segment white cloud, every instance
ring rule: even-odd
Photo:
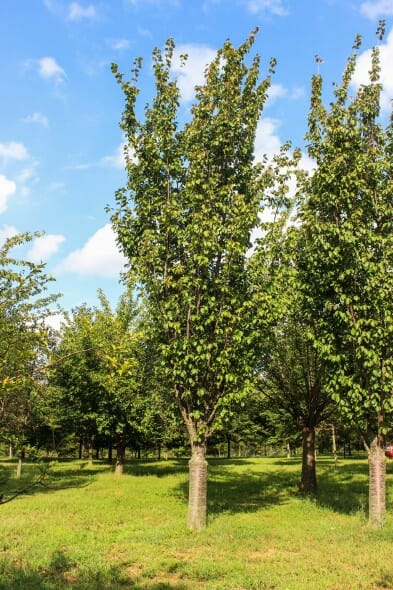
[[[277,133],[277,129],[279,125],[278,121],[274,119],[265,117],[265,118],[260,119],[257,126],[255,142],[255,161],[262,161],[265,154],[269,161],[273,156],[279,152],[282,143]]]
[[[19,160],[23,160],[28,159],[29,155],[27,150],[23,143],[11,141],[11,142],[0,144],[0,156],[9,159]]]
[[[72,2],[69,7],[68,14],[68,20],[73,21],[77,21],[85,18],[90,19],[96,18],[97,14],[95,6],[91,4],[87,6],[83,7],[78,2]]]
[[[360,11],[363,15],[372,20],[376,19],[381,16],[393,15],[393,4],[392,0],[377,0],[373,1],[366,1],[361,3],[360,7]]]
[[[8,203],[8,199],[15,193],[16,189],[16,185],[14,181],[7,179],[4,175],[0,175],[0,213],[4,212],[7,208]]]
[[[18,234],[20,232],[14,226],[6,225],[4,225],[0,230],[0,246],[2,246],[8,238],[10,238]]]
[[[247,8],[251,14],[256,14],[262,12],[267,12],[279,16],[284,16],[288,14],[288,11],[283,4],[282,0],[245,0],[245,4]]]
[[[105,277],[113,277],[119,274],[123,269],[126,261],[125,257],[121,254],[116,244],[115,235],[110,224],[107,224],[101,228],[92,236],[91,236],[83,247],[72,252],[61,262],[57,269],[58,272],[73,272],[82,275],[90,275]]]
[[[177,77],[182,99],[186,101],[191,101],[194,97],[194,89],[196,85],[201,85],[204,81],[204,75],[206,67],[216,57],[216,51],[206,45],[192,44],[183,44],[176,47],[174,55],[173,67],[172,68],[174,73]],[[188,59],[183,67],[181,68],[180,55],[188,54]]]
[[[385,43],[380,45],[381,81],[383,88],[381,99],[381,106],[384,111],[389,111],[393,97],[393,78],[391,74],[391,70],[393,61],[393,28],[387,38]],[[371,65],[371,49],[368,49],[359,56],[355,72],[353,78],[353,84],[357,87],[363,84],[369,84],[369,72]]]
[[[65,237],[61,235],[49,234],[34,239],[31,248],[27,254],[27,259],[33,262],[37,263],[42,261],[45,262],[54,254],[57,252],[61,244],[61,243],[65,241]]]
[[[110,47],[114,50],[119,51],[123,50],[128,49],[131,47],[131,42],[127,39],[108,39],[107,42]]]
[[[34,123],[44,126],[42,127],[47,127],[49,126],[49,122],[48,118],[44,115],[38,112],[34,112],[23,119],[23,122],[28,123]]]
[[[268,97],[266,105],[268,106],[275,102],[277,99],[282,98],[288,95],[288,90],[283,85],[279,84],[272,84],[269,89],[268,92]]]
[[[46,317],[45,320],[45,325],[50,328],[55,329],[53,330],[59,331],[63,323],[67,322],[66,321],[65,315],[62,313],[52,313],[51,315]]]
[[[47,56],[39,59],[31,59],[26,62],[26,67],[30,68],[32,67],[37,68],[38,73],[41,78],[54,81],[58,85],[65,81],[66,75],[64,69],[60,66],[54,58],[50,56]]]

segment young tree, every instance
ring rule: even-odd
[[[115,473],[120,476],[123,472],[123,468],[127,443],[133,438],[139,438],[145,433],[147,424],[148,392],[144,389],[147,384],[144,378],[146,371],[145,366],[150,360],[142,357],[143,351],[143,332],[137,321],[138,317],[138,310],[133,299],[131,291],[127,290],[120,299],[116,310],[112,311],[108,300],[101,290],[99,296],[101,307],[96,310],[92,330],[92,336],[95,344],[95,352],[99,360],[99,365],[94,378],[104,390],[105,394],[101,397],[98,406],[98,415],[97,422],[99,431],[110,436],[115,441],[116,451]]]
[[[321,75],[315,75],[312,80],[312,92],[308,135],[309,153],[316,161],[318,167],[305,186],[305,199],[302,209],[304,240],[300,263],[304,295],[318,326],[316,344],[330,366],[329,389],[345,416],[362,427],[369,460],[370,483],[369,514],[371,523],[382,524],[385,512],[385,472],[384,435],[393,411],[393,198],[392,187],[393,165],[393,131],[391,123],[383,129],[380,114],[380,97],[381,93],[379,51],[377,46],[372,51],[369,83],[356,90],[350,87],[356,64],[356,52],[349,58],[341,84],[336,87],[334,99],[329,108],[323,107]],[[359,50],[359,37],[354,48]]]
[[[164,51],[154,50],[153,57],[156,91],[152,104],[146,107],[144,119],[138,121],[136,105],[140,60],[136,60],[133,80],[126,82],[115,64],[112,69],[125,95],[126,104],[121,124],[128,142],[126,153],[128,185],[116,194],[117,208],[111,216],[119,243],[128,259],[130,272],[134,273],[146,296],[152,321],[159,342],[163,374],[176,399],[188,433],[191,447],[188,527],[200,530],[206,522],[207,463],[205,458],[207,441],[226,409],[228,401],[244,392],[252,376],[254,353],[252,344],[254,315],[246,254],[250,247],[250,232],[256,225],[267,178],[262,173],[262,166],[254,163],[254,144],[256,128],[266,97],[274,62],[270,66],[269,75],[260,82],[260,60],[257,55],[248,67],[246,60],[255,39],[255,32],[237,49],[228,40],[206,70],[204,84],[196,88],[196,99],[191,109],[191,121],[178,128],[179,90],[171,75],[174,42],[169,39]]]
[[[331,416],[334,410],[334,405],[324,383],[326,370],[321,356],[314,346],[310,333],[311,327],[297,318],[288,317],[273,329],[270,338],[266,340],[267,347],[262,357],[259,386],[271,410],[282,411],[292,419],[292,425],[300,429],[302,436],[302,468],[299,489],[302,493],[311,494],[317,491],[315,448],[316,429]]]
[[[257,376],[257,384],[262,396],[261,410],[265,412],[267,407],[279,416],[286,417],[285,423],[291,422],[288,433],[296,427],[302,436],[302,467],[299,491],[308,494],[317,492],[315,449],[316,428],[331,415],[335,407],[325,385],[326,369],[324,360],[314,345],[314,341],[317,335],[316,321],[308,311],[299,285],[299,274],[296,262],[302,238],[303,228],[287,223],[293,214],[290,205],[295,203],[293,199],[287,208],[280,206],[274,223],[267,224],[264,247],[257,250],[253,262],[257,289],[274,294],[270,325],[266,327]],[[302,179],[302,171],[297,169],[298,174]]]

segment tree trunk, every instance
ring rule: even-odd
[[[338,465],[337,452],[336,439],[335,426],[333,423],[331,427],[332,429],[332,449],[334,461],[335,468],[337,469]]]
[[[206,447],[202,446],[192,445],[192,456],[189,462],[189,497],[187,525],[189,529],[196,530],[200,530],[206,526],[207,520],[207,472],[208,464],[205,458],[206,452]]]
[[[374,526],[380,526],[384,523],[386,510],[386,496],[385,487],[386,465],[386,461],[383,444],[382,440],[376,435],[371,443],[368,452],[369,474],[369,523]]]
[[[81,435],[79,442],[79,446],[78,455],[80,461],[83,457],[84,451],[84,445],[83,438]]]
[[[113,455],[113,450],[112,439],[111,436],[109,440],[108,451],[108,462],[111,463],[112,463]]]
[[[227,436],[227,459],[230,459],[231,457],[231,440],[229,436]]]
[[[287,459],[290,459],[291,457],[291,449],[289,441],[287,441],[286,446]]]
[[[302,466],[301,479],[299,487],[299,491],[306,494],[314,494],[317,490],[316,470],[315,451],[315,429],[312,427],[303,427],[302,458]]]
[[[115,474],[118,475],[122,475],[124,470],[124,462],[126,445],[124,437],[120,437],[118,441],[116,449],[117,449],[115,467]]]
[[[19,457],[17,465],[16,474],[16,478],[19,479],[21,478],[22,468],[22,457]]]
[[[88,464],[89,466],[93,465],[93,446],[92,441],[90,436],[88,439]]]
[[[13,456],[13,447],[10,443],[9,448],[9,458],[12,458]]]

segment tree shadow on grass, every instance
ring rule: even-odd
[[[236,513],[256,511],[286,502],[292,497],[301,498],[306,497],[298,491],[301,472],[301,457],[269,460],[269,470],[265,472],[260,468],[260,461],[251,459],[209,459],[208,492],[208,514],[215,515],[224,512]],[[317,462],[318,493],[314,497],[317,505],[328,508],[337,512],[347,514],[366,510],[368,497],[367,463],[359,460],[339,465],[338,469],[334,469],[333,458],[320,458]],[[150,462],[128,463],[125,473],[135,476],[148,476],[153,475],[159,477],[176,474],[184,474],[184,480],[174,488],[173,493],[186,502],[188,498],[188,461],[184,459],[165,462]],[[241,473],[234,472],[235,466],[242,466]],[[252,467],[258,463],[258,470]],[[272,465],[276,468],[271,470]]]
[[[366,462],[340,464],[336,468],[332,465],[326,465],[320,468],[317,474],[318,480],[318,492],[316,498],[318,506],[329,508],[336,512],[344,514],[349,514],[357,512],[366,512],[368,503],[368,466]]]
[[[210,517],[224,512],[231,513],[241,513],[254,512],[268,508],[274,505],[286,503],[290,496],[297,493],[297,485],[296,475],[283,470],[270,471],[265,473],[259,469],[253,469],[253,461],[244,462],[248,468],[237,473],[229,468],[239,465],[238,461],[226,460],[217,462],[209,461],[208,490],[208,513]],[[188,498],[188,479],[174,487],[173,494],[186,502]]]
[[[322,456],[318,458],[316,467],[318,490],[316,494],[312,496],[318,506],[330,509],[337,513],[346,514],[352,514],[358,512],[366,512],[368,504],[368,467],[366,459],[355,459],[352,461],[338,461],[338,467],[336,468],[332,457]],[[284,467],[293,466],[297,464],[298,470],[296,474],[298,484],[300,480],[301,470],[301,458],[286,459],[274,461],[275,465]],[[299,492],[299,497],[304,497]]]
[[[69,559],[65,552],[58,550],[53,553],[49,566],[35,569],[26,565],[21,566],[7,562],[3,559],[0,563],[0,590],[138,590],[186,590],[187,586],[182,583],[163,581],[153,581],[140,576],[133,578],[128,574],[125,567],[111,565],[104,568],[97,567],[91,568],[78,568],[78,564]]]
[[[7,467],[5,470],[0,470],[0,505],[24,496],[30,496],[38,493],[52,493],[61,490],[72,488],[83,488],[91,485],[98,473],[102,473],[103,469],[96,469],[89,467],[89,469],[82,469],[82,465],[76,469],[49,469],[47,473],[43,476],[40,466],[35,463],[26,463],[20,479],[15,478],[13,470]]]
[[[168,461],[162,460],[145,460],[131,461],[124,464],[124,474],[135,476],[150,476],[163,477],[183,473],[188,473],[188,463],[190,458],[169,459]],[[226,464],[231,465],[248,465],[252,464],[253,460],[235,459],[222,459],[208,458],[209,466],[217,464],[222,465]]]

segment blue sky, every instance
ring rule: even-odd
[[[85,302],[94,306],[99,286],[115,302],[122,289],[118,278],[124,260],[116,248],[105,206],[114,204],[114,193],[125,181],[122,153],[123,137],[118,125],[123,107],[123,98],[110,70],[111,61],[118,63],[121,72],[129,73],[134,57],[144,56],[145,69],[142,78],[142,104],[152,95],[151,52],[155,46],[162,47],[168,37],[174,37],[178,52],[190,54],[185,72],[176,71],[183,94],[183,109],[189,108],[194,84],[199,82],[205,65],[227,38],[238,45],[256,25],[260,30],[255,46],[266,72],[270,57],[277,57],[278,64],[270,96],[258,129],[256,152],[271,154],[287,139],[302,147],[306,125],[311,74],[320,66],[328,92],[332,81],[338,81],[357,32],[363,35],[362,57],[356,76],[358,84],[365,79],[368,50],[376,40],[374,35],[379,17],[387,19],[387,34],[382,46],[384,105],[386,109],[393,94],[393,0],[79,0],[0,0],[0,62],[2,82],[0,97],[0,241],[17,231],[45,230],[46,235],[33,243],[22,253],[32,260],[47,262],[47,271],[56,277],[55,289],[63,293],[62,305],[67,309]],[[315,54],[323,58],[323,64],[316,66]]]

